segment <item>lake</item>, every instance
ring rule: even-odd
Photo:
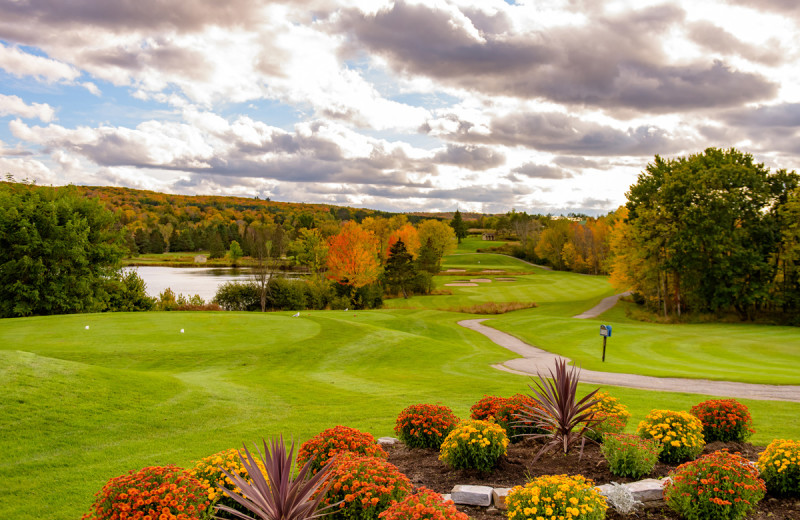
[[[182,267],[176,268],[168,267],[140,266],[128,268],[136,271],[146,284],[146,290],[148,295],[156,297],[166,289],[171,288],[175,295],[182,294],[189,296],[197,294],[208,302],[213,298],[219,286],[229,281],[249,281],[252,277],[252,268],[222,268]]]

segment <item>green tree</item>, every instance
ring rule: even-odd
[[[777,269],[776,255],[779,249],[781,226],[778,210],[798,183],[798,175],[781,170],[772,173],[762,164],[755,163],[752,156],[738,151],[710,148],[699,154],[669,161],[657,156],[627,193],[632,245],[644,252],[646,271],[635,276],[657,279],[657,292],[665,313],[690,308],[699,311],[716,311],[736,310],[742,319],[747,319],[770,301],[770,293]]]
[[[397,240],[391,247],[384,271],[387,288],[391,291],[400,291],[407,300],[408,297],[408,289],[414,282],[417,276],[417,270],[412,256],[407,250],[402,240]]]
[[[166,244],[163,235],[159,229],[154,229],[150,234],[148,244],[148,252],[151,253],[160,254],[164,253],[166,249]]]
[[[222,239],[219,233],[215,231],[212,231],[209,242],[209,258],[213,259],[216,258],[224,258],[226,251]]]
[[[437,274],[440,270],[442,258],[455,250],[457,242],[453,228],[445,222],[434,219],[429,219],[420,223],[418,227],[418,232],[420,244],[426,244],[430,240],[431,245],[436,257],[436,266],[435,271]]]
[[[234,267],[237,266],[238,260],[243,256],[243,252],[241,247],[237,241],[233,240],[230,245],[228,252],[228,256],[230,259]]]
[[[294,249],[299,263],[308,267],[312,274],[316,276],[320,274],[326,264],[328,249],[327,241],[319,230],[315,229],[302,229],[299,236],[294,245]]]
[[[432,239],[428,238],[424,244],[420,248],[417,260],[417,266],[420,271],[424,271],[432,275],[438,274],[440,270],[440,260]]]
[[[468,231],[467,225],[463,220],[459,210],[457,209],[454,214],[453,218],[450,223],[459,244],[461,243],[462,239],[467,237]]]
[[[80,197],[72,187],[54,189],[3,183],[0,187],[0,317],[58,314],[101,311],[108,308],[109,296],[109,281],[117,275],[120,260],[125,252],[114,214],[104,208],[97,200]]]

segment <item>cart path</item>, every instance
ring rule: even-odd
[[[601,314],[614,307],[620,298],[628,296],[632,294],[629,290],[625,292],[613,295],[602,300],[594,307],[580,314],[572,317],[576,319],[590,319],[598,317]]]
[[[800,402],[800,386],[754,384],[698,379],[664,378],[631,374],[581,370],[580,379],[582,383],[591,383],[651,390],[677,392],[760,400],[772,400]],[[472,319],[459,321],[459,325],[482,334],[498,345],[522,356],[500,364],[492,365],[493,368],[516,374],[534,376],[540,371],[545,374],[554,367],[554,361],[561,357],[528,344],[513,336],[481,324],[487,319]]]

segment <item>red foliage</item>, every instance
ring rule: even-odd
[[[416,404],[408,407],[399,414],[394,429],[400,439],[408,446],[414,448],[439,448],[443,440],[458,423],[458,419],[448,407],[440,405],[424,404]]]
[[[408,496],[403,500],[392,505],[379,515],[379,519],[384,520],[470,520],[466,514],[458,511],[451,500],[445,501],[440,494],[421,486],[416,493]]]
[[[324,465],[335,455],[348,452],[358,454],[387,459],[388,455],[376,442],[375,438],[371,434],[349,427],[338,425],[339,426],[325,430],[302,444],[298,452],[297,462],[300,467],[312,459],[311,469],[313,475]]]

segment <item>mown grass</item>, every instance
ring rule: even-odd
[[[186,464],[212,453],[280,433],[301,441],[335,424],[346,424],[378,435],[390,435],[398,412],[409,404],[442,402],[465,418],[471,405],[485,394],[508,395],[525,390],[529,378],[497,371],[489,366],[514,356],[482,336],[457,325],[457,321],[474,316],[435,310],[440,301],[461,305],[493,301],[535,301],[540,307],[503,314],[486,322],[522,336],[551,337],[555,348],[571,348],[580,353],[584,333],[598,346],[597,323],[569,319],[612,292],[606,279],[537,270],[513,283],[494,282],[470,288],[451,287],[453,295],[408,299],[407,307],[366,312],[309,311],[294,319],[286,313],[160,313],[79,315],[0,320],[0,449],[4,455],[0,461],[0,518],[29,519],[75,519],[88,509],[92,496],[109,478],[150,464]],[[751,410],[757,431],[753,442],[764,444],[777,437],[796,438],[799,403],[744,401]],[[621,399],[632,411],[629,432],[653,408],[687,410],[705,397],[691,394],[644,391],[611,387],[610,392]],[[771,353],[763,350],[750,359],[750,372],[772,373]],[[775,336],[769,326],[749,330],[752,341],[792,342],[797,338]],[[620,354],[614,347],[636,324],[619,319],[611,341],[610,358]],[[729,342],[723,333],[726,326],[733,335],[740,329],[723,325],[717,332],[719,356],[724,356]],[[703,338],[699,333],[674,336],[685,350]],[[698,360],[687,356],[687,366],[704,375]],[[646,370],[649,360],[636,368]],[[583,393],[594,387],[581,385]]]

